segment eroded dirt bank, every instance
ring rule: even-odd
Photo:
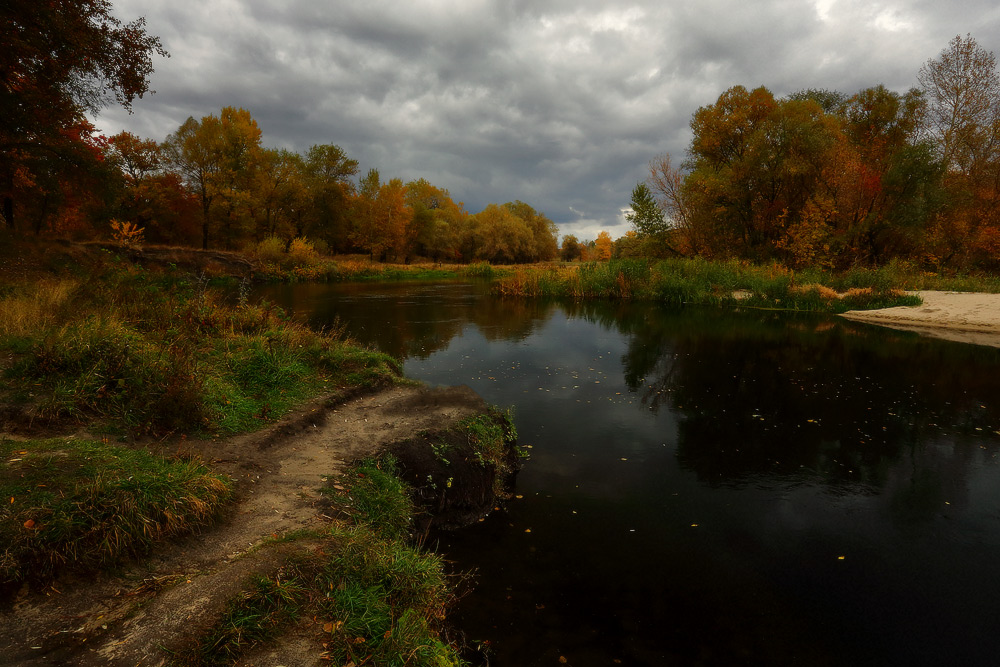
[[[189,648],[193,638],[219,614],[227,599],[239,591],[249,575],[274,569],[289,549],[302,548],[270,540],[299,529],[329,524],[319,489],[331,476],[339,475],[347,463],[426,430],[439,429],[487,409],[483,400],[468,387],[440,388],[397,387],[332,405],[322,400],[312,402],[267,431],[219,441],[188,441],[161,445],[164,453],[195,453],[236,480],[239,498],[226,518],[209,530],[157,550],[156,555],[113,574],[62,579],[44,590],[24,591],[12,608],[0,611],[0,665],[168,665],[171,653]],[[258,665],[316,665],[320,651],[299,629],[298,633],[242,663]]]
[[[932,291],[915,292],[924,302],[919,306],[904,306],[868,311],[849,311],[841,315],[847,319],[917,332],[926,335],[948,340],[1000,347],[1000,294]]]

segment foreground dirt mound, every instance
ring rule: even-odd
[[[471,423],[466,421],[420,432],[409,438],[392,444],[388,449],[400,464],[402,478],[415,490],[415,500],[424,510],[420,530],[426,530],[432,526],[446,530],[454,530],[473,524],[494,509],[498,499],[508,497],[521,464],[516,447],[516,435],[503,414],[492,409],[476,416]]]
[[[216,469],[236,479],[239,498],[228,518],[210,530],[168,546],[153,556],[118,573],[61,579],[43,590],[24,590],[12,606],[0,611],[0,665],[168,665],[171,655],[189,648],[199,633],[216,619],[228,598],[240,591],[248,576],[273,571],[294,546],[271,539],[294,531],[328,524],[319,488],[353,460],[382,451],[390,444],[414,438],[415,434],[445,429],[461,420],[487,411],[486,403],[468,387],[437,389],[399,387],[333,404],[328,401],[314,401],[269,431],[222,441],[186,442],[160,446],[164,453],[199,454]],[[310,641],[284,641],[281,651],[256,664],[316,664],[320,653]]]

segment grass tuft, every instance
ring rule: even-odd
[[[343,493],[329,486],[323,489],[342,513],[354,524],[365,524],[384,538],[404,540],[409,539],[413,516],[416,510],[409,493],[408,487],[399,477],[396,460],[391,454],[377,458],[367,458],[355,464],[340,479],[345,488]]]
[[[464,665],[456,648],[440,638],[446,611],[455,602],[452,587],[441,558],[408,543],[414,509],[408,486],[399,479],[392,457],[359,461],[335,485],[324,490],[349,522],[335,525],[323,536],[307,535],[309,550],[291,560],[272,577],[253,577],[245,592],[230,601],[220,621],[204,635],[190,662],[206,665],[235,664],[251,648],[274,637],[297,619],[312,618],[325,650],[320,658],[333,664],[440,667]]]
[[[73,294],[79,284],[74,280],[59,280],[57,281],[44,281],[31,285],[13,289],[0,300],[0,337],[27,336],[46,329],[52,325]]]
[[[49,578],[64,568],[87,569],[114,564],[125,557],[147,553],[154,544],[211,522],[232,494],[229,479],[213,474],[198,461],[165,459],[143,451],[88,440],[60,439],[39,441],[0,440],[0,491],[4,500],[0,508],[0,582],[8,584]]]
[[[229,601],[221,619],[203,638],[198,649],[197,663],[204,665],[232,665],[248,650],[279,635],[282,630],[297,619],[301,608],[307,602],[308,590],[300,583],[298,572],[286,573],[280,569],[275,575],[268,577],[257,575],[251,579],[249,588],[239,596]]]

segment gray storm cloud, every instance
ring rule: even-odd
[[[988,2],[867,2],[852,0],[703,1],[698,3],[512,2],[361,2],[194,0],[125,0],[113,3],[121,18],[146,17],[149,32],[159,36],[173,57],[157,62],[151,85],[158,92],[136,103],[133,116],[112,107],[95,121],[108,134],[125,129],[160,141],[189,116],[199,117],[232,105],[247,108],[263,129],[265,145],[302,151],[316,143],[336,143],[360,162],[362,171],[375,166],[387,177],[426,178],[477,212],[488,203],[522,199],[555,220],[562,233],[592,239],[601,228],[619,237],[628,228],[620,215],[636,182],[645,178],[648,160],[665,151],[683,161],[691,115],[732,85],[768,86],[777,96],[805,88],[830,88],[850,93],[880,83],[900,92],[914,85],[920,65],[940,52],[954,35],[970,33],[989,51],[1000,48],[1000,9]]]

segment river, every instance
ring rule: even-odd
[[[489,665],[995,665],[1000,659],[1000,349],[940,341],[823,316],[697,308],[670,309],[651,304],[565,303],[494,299],[472,284],[392,284],[267,286],[259,293],[318,327],[339,324],[358,340],[403,358],[406,375],[433,384],[468,384],[490,403],[513,407],[520,438],[532,455],[517,479],[517,498],[473,528],[436,536],[440,550],[461,569],[476,569],[476,584],[451,617],[489,655]]]

